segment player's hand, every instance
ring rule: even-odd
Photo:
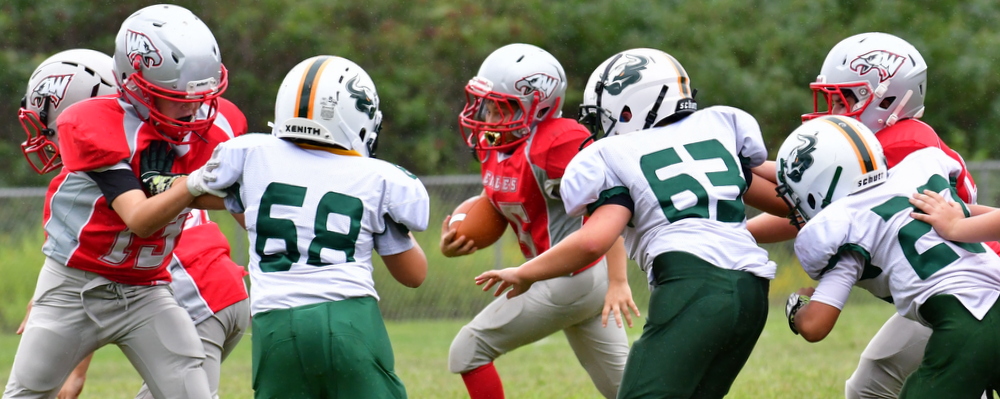
[[[80,396],[84,387],[86,376],[84,375],[76,375],[75,373],[70,375],[64,383],[57,396],[57,399],[78,399]]]
[[[183,175],[171,173],[175,155],[170,144],[164,141],[155,141],[150,143],[146,149],[142,151],[140,159],[140,179],[145,190],[150,196],[156,195],[169,189],[176,180]]]
[[[452,215],[448,215],[444,220],[441,229],[442,235],[439,243],[439,247],[442,254],[447,257],[455,257],[467,255],[474,253],[476,249],[472,240],[467,239],[464,235],[456,238],[457,230],[449,228],[449,223]]]
[[[811,287],[804,287],[791,294],[790,295],[786,302],[785,312],[791,331],[798,336],[799,332],[795,325],[795,317],[798,311],[807,304],[809,303],[811,297],[814,293],[815,289]]]
[[[632,329],[633,325],[632,314],[639,318],[641,315],[633,299],[630,287],[627,282],[610,282],[608,287],[602,312],[602,327],[607,327],[609,315],[613,315],[618,328],[622,328],[623,324],[622,319],[626,320],[628,326]]]
[[[534,282],[523,279],[517,273],[518,267],[498,270],[493,270],[487,271],[479,275],[475,279],[477,285],[483,285],[483,291],[487,291],[495,285],[498,285],[493,295],[496,297],[500,296],[508,287],[512,289],[505,295],[508,299],[522,294],[528,290]]]
[[[949,202],[939,194],[930,190],[924,190],[923,193],[915,193],[909,201],[913,205],[924,213],[916,212],[911,212],[911,217],[917,220],[925,222],[932,225],[936,232],[944,239],[951,240],[955,227],[956,222],[966,216],[961,204],[954,202]]]
[[[187,176],[186,185],[189,191],[194,197],[198,197],[202,195],[208,194],[223,198],[227,197],[227,192],[220,190],[210,188],[208,184],[217,181],[217,176],[212,171],[219,164],[213,164],[211,160],[209,163],[194,171]]]
[[[29,301],[26,307],[26,313],[16,332],[17,335],[21,335],[24,331],[26,324],[27,320],[32,308],[33,301]]]

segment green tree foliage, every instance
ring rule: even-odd
[[[458,138],[457,115],[464,103],[463,85],[475,74],[481,61],[495,48],[511,42],[534,43],[552,52],[566,68],[570,84],[563,115],[575,118],[586,78],[600,62],[620,50],[636,47],[658,48],[674,55],[688,69],[702,107],[723,103],[744,109],[756,116],[772,149],[800,122],[800,115],[813,109],[808,83],[814,79],[828,50],[842,38],[865,31],[885,31],[907,39],[921,51],[930,66],[926,120],[949,144],[971,160],[1000,158],[1000,150],[991,136],[1000,123],[1000,76],[993,70],[1000,52],[1000,32],[992,26],[1000,17],[1000,3],[988,0],[957,2],[846,0],[709,0],[696,2],[672,0],[576,1],[507,0],[499,3],[468,0],[355,1],[298,0],[234,0],[215,2],[177,1],[203,18],[214,31],[232,77],[226,96],[244,109],[253,131],[268,131],[278,84],[293,65],[313,55],[330,54],[350,58],[366,69],[376,82],[385,118],[380,155],[421,175],[477,172],[477,164]],[[0,186],[44,184],[48,177],[38,177],[22,162],[17,146],[24,136],[14,118],[30,72],[46,56],[68,48],[87,47],[111,54],[117,28],[130,13],[153,2],[112,2],[97,0],[10,1],[0,5],[0,35],[5,39],[0,58],[0,113],[9,117],[0,130]]]

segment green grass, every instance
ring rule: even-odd
[[[852,301],[845,310],[836,327],[827,339],[812,345],[789,331],[781,307],[772,307],[765,329],[748,363],[736,381],[728,398],[843,398],[843,384],[855,367],[861,351],[883,322],[894,310],[891,305],[867,301]],[[396,369],[403,380],[411,398],[458,398],[467,397],[460,377],[447,372],[447,354],[452,337],[466,321],[462,320],[387,322],[396,355]],[[507,398],[599,398],[598,394],[574,356],[562,334],[555,334],[534,344],[519,349],[498,359],[496,365],[504,381]],[[95,356],[83,397],[119,398],[131,397],[142,382],[117,347],[110,346],[99,350]],[[248,336],[224,364],[220,393],[222,398],[247,398],[252,396],[250,381],[250,341]],[[7,381],[18,339],[16,335],[0,335],[0,381]],[[630,331],[632,341],[639,336],[642,327],[638,326]]]

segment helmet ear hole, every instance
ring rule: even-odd
[[[888,97],[884,99],[879,103],[878,107],[881,109],[886,110],[884,109],[889,109],[891,105],[895,102],[896,97],[892,96],[894,97]]]
[[[816,209],[816,200],[815,196],[811,193],[809,193],[807,197],[807,202],[810,208],[812,209]]]
[[[632,118],[632,112],[629,106],[625,106],[622,110],[620,114],[619,121],[625,123],[629,122]]]
[[[550,107],[545,107],[537,112],[535,116],[536,119],[540,119],[547,115],[550,109]]]

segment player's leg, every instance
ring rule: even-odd
[[[252,386],[255,398],[260,399],[282,398],[295,399],[305,399],[319,397],[319,393],[306,380],[302,362],[299,361],[291,323],[292,313],[290,309],[279,309],[254,314],[251,323],[253,332],[251,336],[252,348]]]
[[[750,283],[744,281],[762,280],[742,272],[721,269],[687,253],[670,252],[658,256],[653,263],[654,284],[642,336],[633,343],[617,398],[662,397],[706,397],[697,390],[708,385],[706,377],[717,357],[726,355],[733,348],[726,343],[739,342],[744,346],[753,346],[746,341],[750,338],[755,342],[761,326],[756,318],[766,318],[766,311],[760,310],[741,316],[739,293],[743,285],[756,285],[766,296],[766,283],[758,281]],[[745,349],[738,359],[733,359],[729,362],[736,365],[725,375],[713,375],[715,392],[726,393],[750,351]],[[736,326],[742,319],[746,326]]]
[[[105,320],[109,333],[146,383],[155,398],[211,398],[208,380],[202,365],[205,359],[204,348],[188,313],[178,305],[167,286],[130,286],[120,285],[117,289],[121,296],[122,309],[129,309]],[[97,308],[97,304],[89,306]]]
[[[569,283],[574,277],[567,276],[535,283],[526,293],[510,299],[503,296],[496,299],[485,308],[469,323],[462,328],[453,340],[449,352],[449,368],[451,372],[461,374],[471,395],[477,398],[503,398],[502,386],[499,382],[499,377],[491,366],[493,361],[501,355],[524,345],[534,342],[579,322],[586,317],[593,316],[593,311],[584,317],[578,309],[564,305],[573,303],[587,295],[586,291],[565,291],[552,289]],[[481,378],[470,379],[473,375]]]
[[[376,300],[370,296],[316,304],[289,309],[259,313],[253,318],[254,332],[255,395],[259,398],[406,398],[405,388],[394,370],[394,356]],[[258,342],[272,346],[263,348],[267,353],[257,353]]]
[[[41,398],[54,397],[71,371],[81,360],[100,346],[97,336],[98,327],[87,315],[80,299],[81,288],[96,275],[65,267],[50,259],[46,259],[36,284],[32,309],[19,344],[3,397],[8,398]]]
[[[861,355],[858,366],[845,385],[845,395],[847,399],[896,399],[906,378],[918,367],[924,355],[924,349],[932,332],[930,328],[894,313],[884,324],[869,343]]]
[[[933,331],[927,343],[924,357],[918,369],[911,374],[904,384],[899,397],[903,399],[962,398],[980,398],[986,388],[1000,380],[1000,373],[995,366],[995,360],[1000,354],[1000,346],[996,332],[1000,329],[1000,302],[996,303],[980,322],[952,295],[938,295],[930,298],[920,308],[919,313],[931,326]]]
[[[602,262],[574,277],[575,283],[586,283],[585,286],[567,288],[584,290],[589,293],[579,300],[577,306],[586,309],[588,313],[593,313],[596,307],[598,313],[586,318],[581,322],[563,330],[580,363],[584,368],[599,391],[605,398],[613,398],[617,395],[629,349],[626,329],[617,327],[613,318],[609,318],[608,327],[602,327],[600,311],[608,285],[606,264]]]
[[[716,351],[710,365],[705,371],[692,399],[705,398],[720,398],[724,397],[749,358],[765,326],[769,309],[768,302],[769,280],[742,271],[718,270],[722,277],[730,279],[734,288],[730,295],[734,319],[730,323],[728,330],[732,332],[726,346]]]

